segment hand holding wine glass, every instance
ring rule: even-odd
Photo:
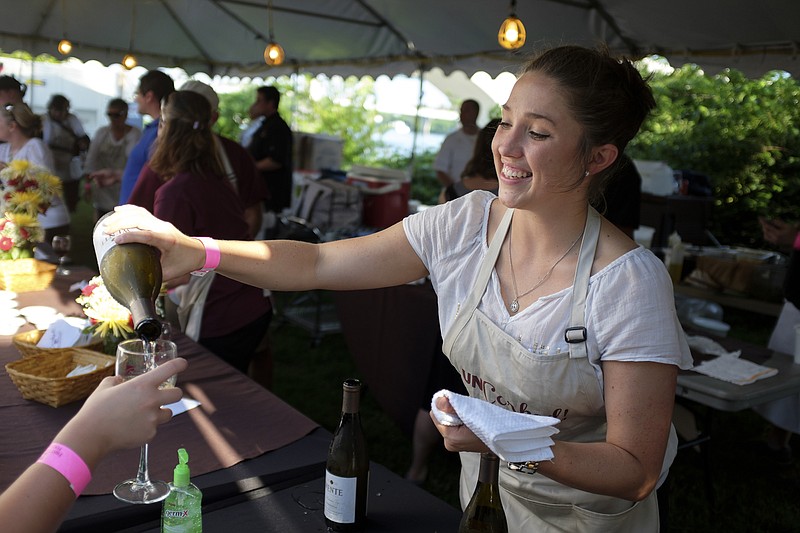
[[[55,273],[62,276],[69,275],[70,271],[64,266],[70,261],[67,255],[71,248],[71,238],[67,235],[58,235],[53,237],[51,244],[54,252],[59,256],[59,263]]]
[[[160,339],[153,341],[146,341],[138,339],[132,339],[121,342],[118,346],[116,360],[116,375],[128,380],[153,370],[160,365],[175,358],[177,354],[176,345],[171,341]],[[141,449],[139,466],[136,478],[124,481],[115,487],[114,494],[118,499],[131,503],[151,503],[163,500],[169,493],[169,485],[162,481],[153,481],[149,480],[148,463],[148,446],[146,442]],[[159,388],[169,388],[174,387],[177,376],[173,374],[163,382]]]

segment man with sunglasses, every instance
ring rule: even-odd
[[[118,202],[119,205],[128,203],[128,199],[145,164],[150,158],[152,145],[156,138],[161,111],[161,105],[168,95],[174,92],[174,82],[167,74],[158,70],[150,70],[140,78],[139,87],[134,96],[139,113],[150,116],[154,120],[145,126],[138,144],[132,150],[121,175],[116,171],[99,171],[95,173],[95,177],[109,184],[121,180],[121,189]]]

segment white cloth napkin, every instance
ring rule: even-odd
[[[553,456],[551,448],[553,441],[551,436],[560,431],[553,426],[559,422],[557,418],[513,412],[481,400],[454,393],[448,390],[441,390],[432,397],[432,411],[441,424],[453,426],[464,424],[480,438],[501,460],[514,462],[551,460]],[[457,416],[446,414],[436,407],[436,400],[441,397],[446,397],[457,413]]]

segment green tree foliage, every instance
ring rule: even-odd
[[[658,106],[629,147],[629,154],[634,158],[663,160],[674,169],[687,169],[708,175],[712,180],[715,200],[713,233],[723,244],[765,247],[757,220],[759,214],[796,220],[800,219],[797,207],[800,203],[800,89],[796,80],[778,73],[770,73],[759,79],[749,79],[737,71],[729,69],[715,76],[705,75],[697,66],[685,66],[669,74],[655,74],[651,82]]]
[[[355,164],[408,170],[411,157],[390,153],[378,139],[387,127],[388,121],[376,121],[378,114],[374,109],[374,81],[368,78],[328,79],[304,75],[291,79],[283,77],[270,82],[281,91],[280,114],[296,131],[334,136],[343,139],[343,154],[342,169],[348,169]],[[220,94],[220,116],[216,125],[217,132],[237,141],[250,121],[248,110],[255,98],[256,84],[239,92]],[[412,170],[412,197],[426,203],[435,203],[440,189],[432,169],[433,151],[415,155]]]
[[[352,77],[345,80],[338,78],[328,79],[301,75],[292,79],[280,78],[271,83],[281,91],[280,114],[292,127],[293,131],[334,136],[343,139],[343,169],[353,164],[368,164],[375,159],[380,143],[372,139],[379,137],[384,126],[376,121],[377,113],[372,105],[374,98],[373,81],[368,78],[359,79]],[[220,95],[220,118],[218,122],[218,132],[237,140],[249,121],[248,109],[254,100],[257,85],[239,92]]]

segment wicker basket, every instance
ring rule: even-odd
[[[5,368],[11,379],[24,398],[56,407],[86,398],[98,385],[102,379],[113,374],[115,367],[115,358],[89,350],[73,348],[68,351],[54,354],[39,354],[6,364]],[[98,368],[90,373],[72,377],[65,377],[78,365],[95,364]]]
[[[97,337],[93,337],[92,341],[88,344],[61,348],[42,348],[37,346],[37,344],[44,334],[46,330],[37,330],[20,333],[13,336],[12,341],[23,357],[27,357],[40,354],[52,354],[59,353],[76,348],[80,348],[103,353],[103,342],[101,338]]]
[[[42,290],[48,287],[52,281],[55,275],[56,265],[30,258],[25,259],[7,260],[0,262],[0,290],[9,290],[17,292],[25,292]]]

